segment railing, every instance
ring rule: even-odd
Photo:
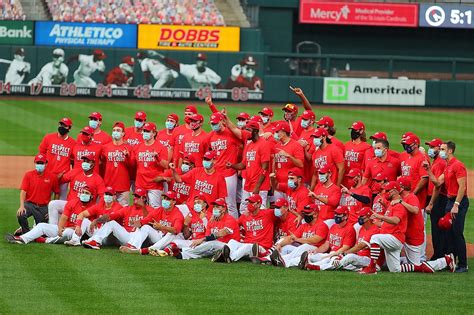
[[[468,58],[426,57],[400,56],[386,55],[382,56],[378,55],[355,55],[279,53],[265,52],[266,74],[281,75],[320,76],[358,77],[401,78],[433,80],[474,80],[474,59]]]

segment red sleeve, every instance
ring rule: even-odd
[[[48,138],[46,134],[42,140],[40,144],[38,149],[40,154],[46,154],[47,152],[48,147],[49,145],[47,140]]]
[[[457,179],[461,179],[459,178],[467,177],[467,172],[465,166],[463,164],[459,163],[455,169],[456,180]]]
[[[343,245],[348,245],[346,246],[353,247],[354,245],[356,240],[356,236],[354,228],[350,227],[346,233],[345,233],[343,241]]]
[[[406,218],[406,213],[407,211],[404,206],[403,206],[400,204],[396,204],[393,209],[392,217],[393,216],[398,217],[401,221],[405,216]]]
[[[295,142],[294,145],[294,157],[302,162],[304,162],[304,150],[302,146],[297,142]]]
[[[209,107],[212,113],[214,113],[218,112],[218,110],[214,104],[212,102],[210,106],[209,104]]]
[[[98,187],[98,195],[102,196],[105,192],[105,184],[102,178],[99,177],[97,181]]]
[[[175,228],[177,234],[181,233],[181,232],[183,228],[184,223],[184,219],[182,215],[178,215],[180,216],[177,216],[173,223],[173,227]],[[177,213],[180,214],[180,213],[181,212]],[[179,212],[179,209],[178,210]]]
[[[85,210],[86,211],[87,211],[91,217],[94,216],[98,215],[101,211],[99,211],[101,207],[101,205],[100,204],[96,204]]]
[[[180,175],[182,181],[188,184],[194,182],[195,174],[197,171],[196,167],[195,169],[194,167],[193,169],[185,174]]]
[[[302,235],[305,228],[305,224],[301,225],[300,225],[294,233],[295,237],[300,238],[301,238]]]
[[[72,207],[73,201],[69,202],[67,202],[64,209],[63,214],[64,215],[69,218],[71,215],[73,211],[73,208]]]
[[[333,147],[332,154],[333,159],[336,164],[344,162],[344,159],[343,152],[340,151],[342,150],[338,150]]]
[[[272,152],[271,148],[270,143],[266,143],[260,147],[262,147],[262,148],[260,152],[261,156],[261,158],[260,158],[262,163],[265,162],[270,162]]]
[[[59,184],[57,176],[56,176],[52,174],[51,175],[51,180],[53,184],[52,185],[52,190],[55,194],[59,194],[60,191]]]
[[[316,235],[321,237],[325,240],[327,237],[329,230],[328,226],[324,223],[320,224],[319,223],[315,233]]]
[[[111,221],[113,220],[115,221],[119,219],[124,217],[125,212],[125,208],[122,208],[109,214],[109,217]]]
[[[339,188],[334,184],[337,189],[332,189],[332,190],[329,194],[328,201],[327,205],[331,206],[335,206],[334,207],[339,205],[340,199],[342,194]]]
[[[143,225],[145,225],[153,221],[159,221],[159,220],[162,216],[161,212],[161,208],[159,208],[149,213],[146,217],[141,219],[140,222]]]
[[[66,183],[71,181],[77,174],[80,170],[78,169],[72,169],[64,174],[61,179],[61,182]]]
[[[368,178],[366,179],[370,179],[369,175],[370,177],[371,162],[369,162],[365,165],[364,174],[363,172],[363,177]]]
[[[29,179],[28,172],[24,174],[20,188],[21,190],[28,191],[29,189],[29,182],[28,177]]]

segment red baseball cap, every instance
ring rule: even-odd
[[[195,196],[194,199],[194,200],[198,199],[196,200],[201,200],[205,202],[205,203],[209,205],[209,201],[208,200],[207,195],[205,195],[205,194],[201,192]]]
[[[215,205],[226,207],[227,207],[227,206],[226,202],[224,198],[219,198],[217,199],[210,204]]]
[[[401,143],[404,143],[405,138],[411,135],[413,135],[415,134],[411,132],[407,132],[403,134],[401,138]]]
[[[389,191],[393,189],[397,189],[395,190],[400,191],[400,187],[398,183],[395,181],[391,181],[386,183],[381,187],[387,191]]]
[[[105,192],[104,193],[106,194],[115,195],[115,193],[116,193],[114,188],[110,186],[108,186],[105,188]]]
[[[204,119],[202,115],[200,114],[196,114],[196,113],[189,117],[190,120],[197,121],[204,121]]]
[[[148,131],[156,131],[156,125],[152,122],[148,122],[144,124],[143,129],[143,130]]]
[[[147,116],[145,112],[143,111],[137,111],[135,115],[135,119],[137,119],[146,120]]]
[[[119,121],[118,121],[114,123],[113,127],[120,127],[123,131],[125,130],[125,126],[123,122]]]
[[[41,162],[46,163],[47,161],[47,160],[46,156],[42,154],[39,154],[35,156],[34,160],[35,164],[37,162]]]
[[[248,120],[250,119],[250,115],[249,114],[245,112],[242,112],[235,118],[239,119]]]
[[[262,203],[262,198],[259,194],[255,194],[250,196],[245,200],[248,201],[249,201],[253,203],[258,202]]]
[[[280,198],[276,200],[274,204],[275,207],[279,208],[284,206],[287,207],[289,206],[289,204],[287,200],[283,198]]]
[[[188,153],[186,153],[183,155],[183,159],[188,161],[194,164],[197,164],[194,162],[196,162],[195,158],[192,154]]]
[[[353,123],[348,129],[350,129],[359,130],[357,131],[364,129],[365,131],[365,126],[363,122],[361,121],[357,121]]]
[[[452,226],[453,221],[451,216],[451,212],[447,212],[443,217],[439,219],[438,223],[438,227],[442,230],[450,230]]]
[[[83,160],[92,161],[90,162],[95,162],[94,157],[91,155],[84,155],[79,159]]]
[[[319,206],[318,206],[315,204],[307,204],[309,205],[305,205],[301,213],[308,214],[315,212],[319,212]]]
[[[291,175],[299,177],[303,177],[304,175],[302,169],[295,167],[293,168],[288,171],[288,175]]]
[[[198,53],[196,59],[206,61],[207,59],[207,58],[206,54],[202,53]]]
[[[94,118],[101,121],[102,120],[102,116],[100,112],[93,112],[87,117],[90,118]]]
[[[254,121],[251,120],[247,122],[245,127],[247,128],[254,129],[259,129],[260,127],[258,123]]]
[[[318,171],[318,172],[322,174],[326,174],[326,173],[330,172],[331,168],[330,168],[329,164],[325,164],[325,165],[319,168]]]
[[[372,209],[369,207],[364,207],[359,210],[359,217],[363,217],[372,215]]]
[[[305,110],[302,115],[302,119],[307,120],[315,120],[316,117],[313,111],[307,110]]]
[[[354,178],[354,177],[362,175],[362,173],[360,169],[358,168],[352,168],[354,169],[350,169],[350,170],[346,175],[347,177]]]
[[[94,50],[93,55],[94,55],[100,60],[102,60],[106,58],[106,55],[103,50],[99,49],[95,49],[97,50]]]
[[[334,122],[332,118],[328,116],[323,116],[317,121],[317,125],[321,126],[323,125],[327,125],[331,127],[334,127]]]
[[[217,155],[216,151],[208,151],[204,154],[203,158],[207,160],[211,160],[217,157]]]
[[[217,113],[213,113],[210,117],[210,122],[208,122],[212,124],[216,124],[218,123],[224,118],[222,114],[219,112],[215,112]]]
[[[298,108],[295,104],[289,103],[285,105],[282,109],[284,111],[297,113],[298,112]]]
[[[250,120],[251,121],[253,121],[259,123],[263,123],[263,121],[262,117],[258,115],[255,115],[251,117]]]
[[[84,185],[86,186],[80,188],[80,190],[81,192],[85,190],[91,193],[92,196],[95,196],[97,192],[97,190],[96,189],[91,187],[87,185]]]
[[[420,144],[420,140],[417,136],[413,134],[414,135],[410,135],[406,137],[405,137],[403,142],[406,144],[410,145],[413,144],[418,144],[418,145]]]
[[[281,131],[282,130],[288,133],[292,132],[291,131],[289,124],[286,122],[279,122],[276,126],[275,128],[275,132]]]
[[[347,206],[339,205],[334,211],[334,213],[340,215],[344,215],[349,213],[349,208]]]
[[[411,179],[407,176],[402,176],[397,179],[397,182],[400,187],[402,186],[407,190],[411,190]]]
[[[197,108],[193,105],[189,105],[185,107],[185,112],[193,112],[191,113],[196,114],[198,113]]]
[[[134,193],[134,195],[136,195],[140,197],[146,196],[147,195],[147,191],[141,188],[137,187],[136,186]]]
[[[58,122],[61,123],[68,127],[71,127],[72,125],[73,124],[71,119],[66,117],[63,118]]]
[[[179,121],[179,116],[177,114],[173,113],[171,115],[170,113],[167,117],[167,119],[171,119],[175,121],[177,124]]]
[[[257,112],[260,114],[263,114],[267,116],[273,117],[274,113],[272,109],[268,107],[264,107],[261,111]]]
[[[373,178],[373,180],[379,181],[386,180],[387,178],[384,174],[380,172],[381,173],[377,173]]]
[[[319,138],[323,136],[327,136],[326,137],[329,135],[327,131],[323,128],[316,128],[310,136],[310,137],[314,137]]]
[[[371,137],[370,135],[370,139],[380,139],[387,140],[387,136],[386,133],[382,132],[378,132],[374,133]]]
[[[176,192],[172,191],[167,191],[164,195],[163,193],[163,197],[167,197],[168,199],[177,200],[177,196]]]
[[[425,144],[430,146],[433,147],[439,147],[442,143],[443,145],[443,141],[438,138],[435,138],[428,142],[425,142]]]
[[[122,58],[122,63],[125,63],[129,65],[129,66],[133,66],[135,65],[135,61],[133,57],[129,56],[125,56],[127,57]]]
[[[82,128],[81,133],[84,133],[89,135],[93,135],[94,133],[94,129],[89,126],[86,126]]]

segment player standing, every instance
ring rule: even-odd
[[[90,77],[94,72],[98,71],[101,73],[105,73],[105,65],[103,61],[106,57],[105,53],[102,50],[98,49],[93,51],[93,55],[87,55],[81,54],[71,57],[68,61],[68,63],[77,60],[80,62],[78,69],[74,73],[74,84],[78,87],[84,87],[95,88],[97,85],[95,81]]]

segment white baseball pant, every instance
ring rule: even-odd
[[[238,242],[234,240],[230,240],[228,244],[227,244],[230,249],[230,259],[233,261],[237,261],[243,258],[248,257],[252,254],[252,248],[253,244],[249,243],[244,243]]]
[[[227,244],[216,240],[215,241],[211,241],[202,243],[201,245],[197,246],[194,248],[183,248],[182,252],[181,253],[184,260],[201,258],[208,257],[212,256],[218,250],[220,250]]]
[[[173,242],[177,247],[181,249],[188,248],[190,247],[193,241],[194,240],[177,239],[176,238]]]
[[[400,263],[400,253],[402,249],[403,245],[397,238],[390,234],[376,234],[371,237],[370,244],[374,243],[379,245],[383,250],[384,248],[386,262],[390,272],[401,272]]]
[[[74,73],[73,78],[74,76],[74,81],[73,83],[78,87],[87,87],[94,88],[97,86],[96,82],[91,79],[90,77],[80,74],[78,70],[77,69]]]
[[[66,204],[68,202],[65,200],[54,200],[49,202],[48,207],[48,219],[50,224],[54,224],[57,225],[59,221],[60,216],[63,212]]]
[[[441,271],[447,268],[447,263],[445,258],[444,257],[431,261],[427,261],[426,263],[430,265],[435,271]]]
[[[240,177],[238,177],[237,182],[236,198],[236,202],[239,203],[241,203],[242,199],[243,181],[244,180]]]
[[[328,219],[323,222],[328,226],[328,229],[330,229],[332,225],[336,224],[335,223],[335,220],[333,219]]]
[[[225,178],[226,185],[227,191],[226,202],[228,207],[228,211],[230,215],[231,215],[235,218],[238,219],[239,215],[237,208],[236,198],[237,186],[237,173],[234,173],[236,174],[226,177]]]
[[[421,261],[423,245],[424,244],[416,246],[405,243],[404,246],[406,258],[408,263],[414,264],[417,265],[421,264],[422,260]]]
[[[141,248],[144,241],[148,238],[154,245],[150,246],[150,248],[157,249],[162,249],[170,243],[175,239],[183,239],[182,234],[175,235],[170,233],[163,234],[163,232],[156,230],[152,227],[148,225],[144,225],[139,229],[132,233],[128,243],[136,248]]]
[[[281,256],[281,257],[287,268],[291,267],[298,266],[301,256],[305,251],[310,251],[316,249],[317,249],[317,247],[309,244],[302,244],[301,246],[295,247],[288,254],[282,255]],[[288,245],[284,247],[291,246],[293,245]]]
[[[24,242],[26,244],[31,242],[40,237],[44,235],[48,238],[54,238],[58,236],[58,227],[56,224],[40,223],[28,232],[20,236],[20,237]],[[71,239],[72,235],[74,233],[74,229],[70,228],[66,228],[63,232],[63,237],[60,239],[64,239],[62,243],[67,240]]]
[[[110,221],[104,224],[103,224],[101,228],[97,230],[94,234],[88,241],[93,240],[102,245],[103,240],[111,234],[113,234],[120,243],[121,245],[125,245],[130,240],[131,234],[125,228],[115,221]]]
[[[160,190],[148,190],[147,195],[148,199],[148,203],[151,207],[156,208],[160,207],[161,205],[161,199],[162,191]]]
[[[426,238],[426,228],[427,214],[425,210],[424,209],[420,210],[423,211],[424,225],[424,241],[421,248],[421,255],[420,259],[421,261],[425,261],[427,260],[426,253],[426,245],[427,247]]]
[[[60,191],[59,196],[59,200],[67,200],[68,190],[69,183],[61,183],[59,187]]]
[[[320,266],[320,270],[332,270],[336,269],[336,264],[335,266],[334,261],[339,260],[339,257],[335,256],[329,257],[325,257],[329,254],[315,254],[317,255],[312,255],[311,262],[312,265]],[[320,258],[319,260],[314,262],[315,259],[316,261],[316,258]]]
[[[249,192],[245,190],[242,190],[242,198],[240,206],[240,213],[243,213],[247,208],[247,203],[246,199],[252,195],[254,193]],[[262,198],[262,203],[261,207],[262,209],[266,208],[268,191],[260,191],[259,194]]]
[[[354,271],[358,271],[365,267],[369,265],[371,261],[370,257],[366,256],[362,256],[355,254],[351,253],[346,255],[341,259],[340,263],[342,268],[346,270]]]
[[[123,191],[125,192],[120,192],[116,194],[116,198],[118,203],[124,207],[128,206],[129,205],[130,191]]]
[[[76,242],[80,242],[81,237],[85,234],[89,235],[87,236],[91,236],[94,234],[90,232],[89,227],[91,223],[91,222],[89,219],[85,218],[82,223],[81,225],[82,235],[80,236],[75,233],[74,232],[70,239]]]

